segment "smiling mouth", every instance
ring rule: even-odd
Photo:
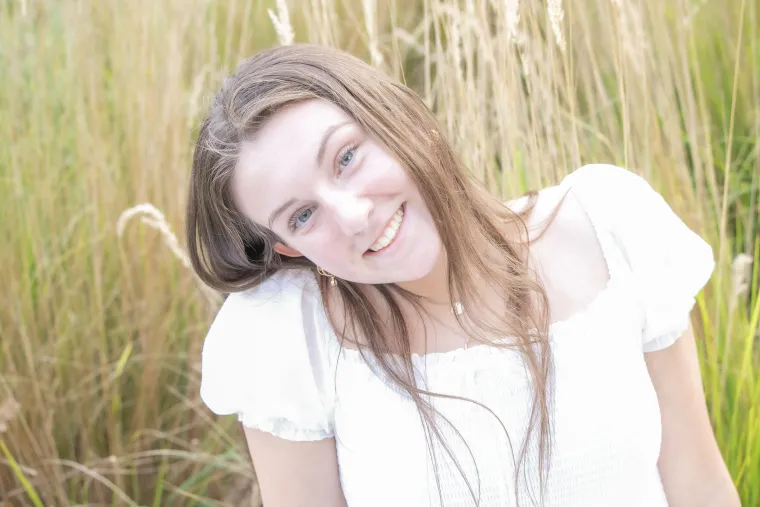
[[[378,252],[389,246],[394,241],[404,217],[404,208],[402,204],[397,210],[379,237],[369,249],[370,252]]]

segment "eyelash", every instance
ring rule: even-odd
[[[353,162],[357,146],[355,143],[350,143],[341,149],[335,159],[336,165],[340,166],[340,163],[347,154],[353,152],[354,154],[349,162],[349,164]],[[298,227],[296,223],[298,216],[309,209],[308,207],[297,210],[289,219],[288,222],[288,226],[290,231],[295,231]],[[343,170],[347,167],[339,167],[339,175]],[[313,215],[313,209],[312,212]]]
[[[357,146],[355,143],[350,143],[340,150],[340,151],[336,157],[335,161],[339,168],[339,175],[345,167],[340,166],[340,163],[347,154],[353,152],[354,154],[349,162],[349,164],[353,162]]]
[[[298,210],[289,218],[288,223],[288,227],[291,232],[295,231],[298,227],[296,223],[297,218],[304,212],[310,209],[309,207],[305,207]],[[313,211],[312,209],[312,213],[313,215]]]

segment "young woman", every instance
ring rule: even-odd
[[[245,61],[224,83],[200,128],[194,157],[187,214],[189,248],[195,271],[208,285],[229,294],[211,327],[203,349],[201,397],[216,414],[237,414],[244,430],[266,507],[506,506],[511,505],[651,507],[738,504],[736,492],[717,447],[707,415],[689,316],[695,297],[714,271],[712,249],[674,214],[661,196],[636,174],[610,165],[587,165],[571,173],[558,184],[504,204],[477,185],[450,148],[434,116],[415,93],[347,53],[311,44],[266,50]]]

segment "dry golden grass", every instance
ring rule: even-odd
[[[695,309],[704,381],[716,435],[746,506],[760,504],[760,381],[758,261],[758,218],[760,103],[760,4],[755,0],[664,2],[657,0],[551,0],[544,3],[513,0],[299,0],[268,2],[245,0],[130,0],[129,5],[115,0],[18,0],[0,4],[0,220],[0,284],[4,289],[0,298],[0,497],[18,505],[239,505],[256,503],[252,469],[234,420],[214,420],[198,399],[200,346],[219,299],[198,285],[172,232],[181,229],[194,130],[220,80],[242,59],[271,44],[308,41],[339,46],[357,54],[414,87],[438,113],[447,132],[473,173],[505,198],[550,183],[584,162],[612,162],[632,168],[647,177],[687,222],[713,244],[719,266]]]

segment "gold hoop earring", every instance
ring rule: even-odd
[[[337,282],[335,276],[327,272],[322,268],[318,266],[317,269],[318,273],[323,276],[329,277],[329,285],[333,287],[337,285]]]

